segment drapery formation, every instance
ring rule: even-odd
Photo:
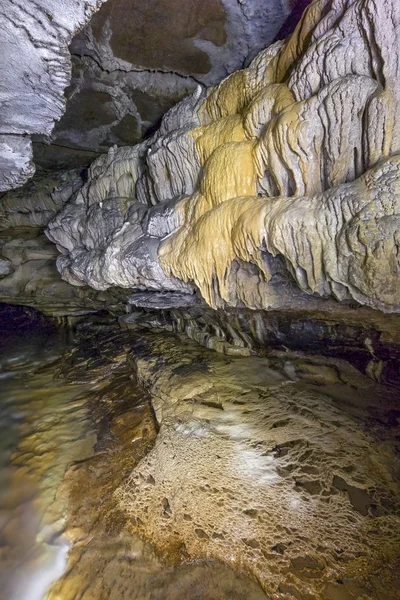
[[[270,291],[295,284],[301,293],[355,301],[388,312],[400,310],[399,257],[400,229],[400,6],[397,0],[316,0],[309,6],[291,37],[262,51],[246,69],[234,73],[215,88],[197,91],[168,112],[155,136],[132,148],[114,149],[91,164],[88,180],[50,224],[48,234],[62,253],[57,266],[65,279],[75,285],[87,284],[99,290],[115,286],[153,290],[199,291],[212,307],[247,305],[252,308],[268,308]]]

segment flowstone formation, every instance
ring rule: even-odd
[[[74,285],[87,284],[102,291],[112,286],[191,293],[198,288],[211,307],[244,306],[261,309],[270,307],[270,298],[283,297],[289,286],[292,297],[318,297],[357,302],[389,313],[400,310],[399,245],[400,175],[400,4],[395,0],[315,0],[305,11],[293,35],[261,52],[247,68],[232,74],[217,87],[205,91],[200,88],[167,113],[154,137],[132,148],[112,149],[92,163],[88,180],[50,224],[48,234],[62,254],[57,263],[63,278]]]

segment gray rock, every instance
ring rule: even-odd
[[[26,182],[34,174],[35,170],[32,160],[32,146],[29,138],[18,135],[0,134],[0,192],[2,192],[22,184]]]
[[[243,2],[212,0],[156,0],[147,5],[140,0],[108,0],[82,32],[76,35],[70,46],[73,68],[71,83],[67,91],[67,104],[65,113],[56,125],[52,134],[55,156],[59,146],[103,152],[113,145],[123,146],[136,144],[156,128],[164,114],[185,96],[189,95],[198,87],[214,85],[253,58],[264,45],[272,41],[289,12],[286,0],[254,0]],[[172,129],[180,128],[177,122]]]
[[[10,260],[0,255],[0,278],[2,278],[10,274],[14,271],[12,264]]]
[[[22,185],[34,172],[30,136],[37,133],[50,134],[56,121],[60,118],[65,109],[64,89],[69,85],[71,64],[68,44],[76,31],[89,20],[94,10],[101,6],[102,0],[36,0],[34,4],[25,0],[18,2],[11,0],[4,0],[0,6],[1,47],[0,90],[2,104],[0,118],[0,191]]]
[[[35,177],[20,188],[6,192],[0,199],[0,230],[9,229],[17,227],[45,227],[63,206],[82,185],[82,181],[79,171],[74,170],[60,172],[56,171],[52,173],[37,173]]]

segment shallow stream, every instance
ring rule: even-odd
[[[63,478],[66,468],[71,461],[85,458],[92,453],[94,438],[85,409],[84,394],[90,385],[72,384],[62,379],[54,379],[55,365],[71,343],[67,334],[52,328],[42,320],[36,323],[29,311],[5,309],[1,312],[0,373],[0,547],[1,556],[0,593],[2,598],[12,600],[42,600],[49,584],[65,570],[68,544],[63,538],[64,518],[62,508],[55,503],[55,493]]]

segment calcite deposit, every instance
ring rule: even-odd
[[[64,279],[75,285],[87,284],[101,291],[113,286],[161,291],[199,292],[211,307],[242,306],[268,309],[271,299],[294,282],[299,296],[332,297],[342,302],[354,301],[388,313],[400,310],[399,261],[400,153],[400,4],[395,0],[315,0],[306,10],[292,35],[261,52],[246,69],[233,73],[218,86],[205,91],[201,88],[168,112],[153,137],[132,148],[114,149],[91,164],[88,180],[50,224],[47,234],[62,253],[57,265]]]
[[[202,348],[187,338],[136,329],[132,331],[131,359],[140,382],[149,393],[160,429],[154,446],[114,495],[137,531],[160,551],[174,558],[216,558],[252,576],[259,581],[271,600],[397,599],[400,528],[398,496],[398,462],[395,420],[392,426],[384,415],[398,415],[398,394],[389,388],[375,384],[344,361],[282,352],[263,357],[226,357]]]

